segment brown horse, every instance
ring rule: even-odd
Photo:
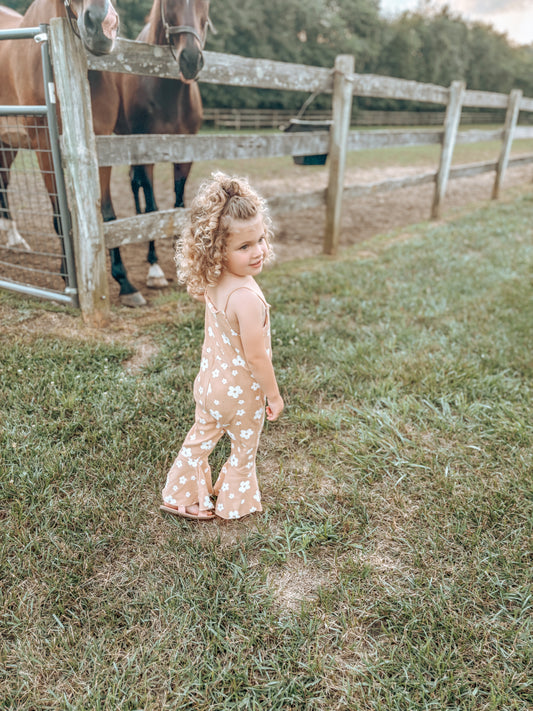
[[[202,101],[196,79],[204,63],[202,52],[209,24],[209,0],[154,0],[147,22],[137,39],[151,44],[168,46],[178,64],[180,71],[180,80],[125,74],[115,75],[121,100],[121,106],[115,132],[119,134],[194,134],[199,130],[203,117]],[[153,187],[153,165],[135,165],[130,172],[131,182],[137,214],[142,212],[139,196],[140,188],[144,191],[145,212],[157,211]],[[150,240],[148,254],[149,269],[147,285],[153,287],[167,286],[167,282],[157,260],[154,242]],[[191,163],[175,163],[174,169],[175,207],[183,207],[184,186],[191,168]],[[102,189],[102,208],[105,220],[114,218],[110,201],[109,190]],[[115,249],[112,261],[117,268],[121,269],[120,251]]]
[[[24,16],[4,6],[0,6],[0,30],[36,27],[56,17],[68,17],[71,26],[88,50],[98,56],[112,51],[118,28],[118,16],[109,0],[34,0]],[[45,100],[40,47],[33,39],[25,40],[14,39],[0,41],[0,105],[45,105]],[[8,243],[24,246],[24,242],[18,233],[11,217],[7,197],[11,166],[21,145],[28,145],[35,150],[46,187],[52,203],[54,214],[58,216],[57,194],[45,118],[32,117],[27,123],[24,144],[13,140],[9,133],[10,128],[9,121],[4,120],[0,129],[0,145],[4,150],[0,150],[0,228],[8,234]],[[114,91],[108,98],[108,116],[100,118],[95,128],[96,133],[108,134],[112,133],[118,113],[118,97]],[[55,217],[54,224],[56,231],[61,234],[59,219]],[[102,82],[100,90],[106,88]]]

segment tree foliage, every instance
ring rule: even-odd
[[[217,33],[209,35],[206,48],[213,51],[327,67],[333,66],[336,54],[354,54],[356,71],[389,75],[447,86],[455,79],[464,79],[468,88],[507,93],[513,88],[521,88],[526,96],[533,96],[533,47],[516,47],[510,44],[506,36],[481,23],[468,23],[445,8],[437,12],[425,11],[404,14],[392,20],[386,20],[380,14],[379,0],[235,0],[211,0],[211,15]],[[202,85],[203,101],[209,106],[227,106],[297,108],[303,97],[286,92],[251,90],[212,85]],[[114,0],[120,16],[122,36],[134,39],[143,25],[152,4],[152,0]],[[27,0],[4,0],[5,4],[23,13],[31,3]],[[399,108],[398,102],[360,100],[360,105]],[[317,100],[316,107],[329,101],[323,96]]]

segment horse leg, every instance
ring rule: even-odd
[[[120,287],[119,297],[121,304],[131,307],[136,307],[146,305],[146,301],[142,295],[129,281],[127,275],[126,270],[123,264],[119,247],[109,249],[111,261],[111,274]],[[110,185],[111,167],[100,168],[101,204],[101,210],[104,222],[116,220],[116,215],[112,204],[110,192]]]
[[[20,235],[15,222],[11,216],[8,199],[8,188],[10,180],[10,170],[17,154],[17,150],[4,144],[0,143],[0,236],[5,235],[5,239],[1,239],[0,242],[6,242],[9,249],[18,248],[31,252],[31,248],[24,238]]]
[[[175,208],[184,207],[184,194],[186,181],[189,175],[193,163],[176,163],[174,166],[174,172]]]
[[[139,196],[140,189],[142,188],[145,201],[145,213],[158,211],[153,188],[153,165],[135,165],[130,170],[130,174],[131,186],[134,197],[136,213],[141,215],[142,211],[140,203]],[[163,271],[158,263],[154,240],[150,240],[149,245],[147,260],[150,265],[148,272],[146,284],[150,288],[163,288],[169,285],[166,279]]]

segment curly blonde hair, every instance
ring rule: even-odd
[[[231,177],[221,172],[212,173],[212,178],[202,184],[191,205],[187,224],[176,246],[175,259],[179,281],[187,285],[188,292],[192,295],[202,295],[207,287],[216,285],[223,273],[226,250],[226,246],[232,220],[250,220],[261,214],[263,218],[268,255],[267,261],[273,258],[271,243],[273,236],[272,223],[265,200],[254,191],[245,178]]]

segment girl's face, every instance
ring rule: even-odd
[[[268,247],[266,239],[266,232],[262,216],[260,214],[249,220],[232,220],[229,230],[224,261],[224,270],[236,276],[244,277],[258,275],[262,270],[263,264],[268,254]]]

